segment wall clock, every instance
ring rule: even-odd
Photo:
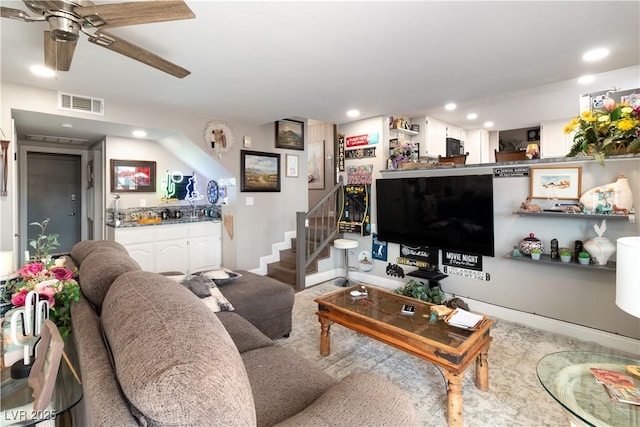
[[[215,180],[211,180],[208,182],[207,189],[207,194],[208,200],[210,204],[214,204],[217,203],[219,196],[219,188],[217,183]]]
[[[233,132],[230,126],[225,120],[213,119],[208,122],[203,135],[205,146],[213,151],[214,156],[220,159],[224,153],[228,151],[234,143]]]

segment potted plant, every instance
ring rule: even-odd
[[[539,260],[541,256],[542,251],[538,248],[533,248],[535,249],[532,249],[530,254],[532,259],[535,260]]]
[[[578,262],[581,264],[585,264],[583,265],[589,264],[590,260],[590,256],[588,252],[579,252],[578,257]]]
[[[571,261],[571,256],[572,258],[571,252],[569,249],[565,248],[561,248],[559,252],[560,254],[561,261],[566,263]]]
[[[438,305],[442,304],[446,301],[446,296],[439,286],[429,286],[423,282],[412,279],[404,286],[396,289],[396,293],[418,299]]]
[[[584,111],[564,127],[564,131],[567,135],[575,130],[574,142],[567,156],[572,157],[579,155],[585,155],[592,156],[602,164],[605,158],[611,155],[620,154],[635,153],[640,151],[640,104],[633,107],[626,103],[616,103],[612,98],[608,98],[604,101],[602,110]]]

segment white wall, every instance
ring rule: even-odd
[[[114,123],[129,124],[146,128],[166,130],[167,137],[157,142],[157,148],[142,142],[149,151],[136,149],[137,140],[120,140],[113,143],[121,147],[115,151],[126,159],[132,159],[134,153],[144,159],[155,159],[164,164],[168,164],[171,155],[181,159],[176,166],[201,172],[207,179],[235,178],[239,186],[229,187],[229,205],[222,208],[224,213],[233,215],[233,238],[223,230],[223,263],[230,268],[252,269],[258,267],[260,256],[270,254],[272,244],[283,240],[285,232],[295,229],[295,211],[307,211],[306,152],[293,151],[300,156],[300,178],[282,178],[280,193],[241,193],[239,189],[240,169],[240,154],[243,136],[252,136],[251,150],[280,153],[282,174],[284,176],[284,154],[292,150],[275,149],[275,124],[271,123],[260,126],[243,123],[230,123],[233,130],[235,144],[219,160],[212,157],[203,136],[204,131],[211,117],[197,116],[188,111],[159,109],[149,105],[124,105],[106,101],[105,115],[101,116],[57,110],[56,92],[2,82],[0,98],[0,126],[7,135],[12,127],[11,109],[15,109],[83,118]],[[8,196],[0,198],[0,250],[12,249],[15,234],[19,231],[17,192],[18,186],[15,162],[10,162]],[[124,206],[139,206],[139,197],[126,195]],[[17,150],[13,138],[9,148],[11,159]],[[254,197],[254,204],[250,207],[246,203],[246,197]],[[108,207],[111,202],[110,195],[104,194]],[[108,140],[104,150],[111,153]]]

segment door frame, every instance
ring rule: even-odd
[[[19,177],[18,185],[19,189],[18,225],[19,229],[19,250],[18,254],[19,264],[22,265],[27,261],[24,258],[25,251],[28,250],[27,233],[28,224],[26,219],[27,205],[27,157],[28,153],[37,153],[60,154],[80,156],[81,182],[81,197],[80,212],[81,240],[86,240],[87,236],[88,223],[87,216],[87,173],[88,151],[80,149],[73,149],[58,147],[51,147],[24,145],[20,145],[18,157]]]

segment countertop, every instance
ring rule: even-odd
[[[222,218],[216,217],[200,217],[194,218],[186,217],[174,219],[168,219],[153,223],[140,223],[136,221],[120,221],[120,223],[116,225],[114,221],[109,221],[105,224],[109,227],[116,228],[126,228],[141,227],[156,226],[178,224],[187,224],[201,222],[220,222]]]

